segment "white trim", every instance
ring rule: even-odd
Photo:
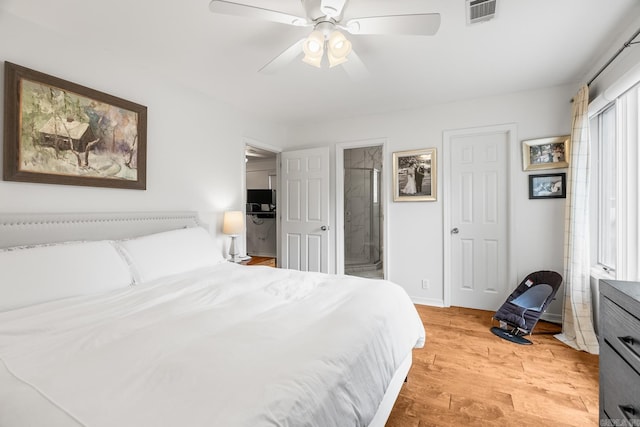
[[[609,104],[640,82],[640,64],[638,64],[630,69],[593,100],[589,103],[588,112],[589,118],[597,114]]]
[[[242,206],[240,210],[244,212],[246,218],[246,196],[247,192],[246,179],[247,174],[245,157],[246,157],[245,151],[247,146],[251,146],[257,148],[272,152],[276,154],[276,180],[278,184],[278,191],[276,191],[276,209],[277,217],[275,218],[276,226],[276,230],[281,230],[280,217],[280,187],[280,154],[283,150],[281,148],[256,140],[247,137],[243,137],[241,165],[241,176]],[[281,257],[281,237],[279,233],[276,233],[276,258],[277,266],[280,267]],[[246,224],[245,230],[241,236],[242,248],[241,257],[247,257],[246,246]]]
[[[617,137],[616,146],[618,158],[616,164],[616,226],[617,230],[616,245],[616,262],[615,275],[622,280],[640,280],[640,271],[638,264],[640,257],[640,227],[638,219],[640,218],[640,175],[638,171],[638,163],[640,159],[640,150],[638,146],[638,139],[640,135],[640,87],[635,87],[617,101],[616,111],[617,121]],[[637,71],[640,75],[640,65]]]
[[[337,143],[335,149],[336,166],[335,169],[335,204],[336,208],[335,212],[336,218],[335,237],[336,241],[335,250],[335,269],[337,274],[344,274],[344,149],[382,146],[382,170],[381,197],[383,204],[383,234],[382,238],[383,244],[383,252],[382,256],[383,264],[383,274],[384,278],[389,277],[388,262],[388,208],[390,203],[387,194],[387,186],[382,184],[386,181],[385,175],[388,168],[386,165],[387,151],[386,137],[371,139]]]
[[[561,314],[557,314],[546,312],[541,315],[540,319],[553,323],[560,324],[562,324],[562,316]],[[534,328],[532,335],[535,335],[535,330]]]
[[[516,248],[513,230],[515,226],[513,219],[515,215],[515,191],[512,184],[516,181],[517,164],[512,157],[513,150],[518,150],[517,126],[514,122],[509,124],[494,125],[453,130],[444,130],[443,135],[443,157],[440,163],[443,170],[443,251],[443,259],[444,263],[443,274],[444,291],[443,296],[443,306],[448,308],[451,304],[451,259],[450,255],[451,247],[451,236],[450,232],[451,226],[451,201],[449,197],[451,190],[450,186],[451,178],[451,141],[453,137],[473,135],[503,133],[507,134],[508,140],[506,156],[508,182],[507,187],[507,208],[508,212],[507,225],[507,239],[509,259],[507,261],[507,274],[509,283],[517,283],[515,256],[512,256],[510,248]]]
[[[600,279],[607,280],[616,280],[615,274],[609,270],[606,270],[601,264],[596,264],[590,268],[590,277],[591,277],[599,281]]]
[[[344,151],[345,147],[341,144],[336,144],[335,150],[336,150],[335,156],[336,160],[335,173],[335,183],[336,187],[335,196],[335,204],[336,208],[335,213],[335,221],[336,225],[335,230],[335,237],[336,241],[335,250],[335,259],[336,257],[335,268],[336,274],[344,274],[344,173],[339,173],[339,171],[344,171]]]
[[[243,137],[243,141],[245,146],[248,145],[268,151],[272,152],[277,154],[282,152],[283,150],[282,148],[269,144],[258,141],[251,138],[245,137]]]
[[[413,303],[417,305],[431,306],[438,307],[446,307],[443,299],[429,298],[412,296],[410,297]]]

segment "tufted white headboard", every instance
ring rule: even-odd
[[[0,248],[45,243],[54,243],[66,241],[116,239],[131,237],[188,227],[202,226],[196,212],[185,211],[175,212],[121,212],[99,213],[20,213],[0,214]]]

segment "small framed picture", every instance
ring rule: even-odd
[[[529,175],[529,199],[565,198],[566,198],[566,173],[557,173],[555,174],[543,174]]]
[[[570,135],[522,141],[523,157],[523,170],[527,171],[534,170],[565,168],[569,167],[570,149]]]
[[[393,153],[393,157],[394,201],[437,201],[437,174],[436,149],[434,148],[397,152]]]

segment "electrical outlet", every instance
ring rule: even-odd
[[[429,280],[427,279],[423,279],[422,282],[422,289],[428,290],[429,288]]]

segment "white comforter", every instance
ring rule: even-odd
[[[395,370],[412,348],[424,345],[424,327],[405,291],[389,282],[223,263],[215,267],[97,296],[72,298],[0,314],[0,361],[21,389],[29,389],[40,397],[43,411],[53,408],[71,423],[92,426],[323,426],[366,426],[373,416]],[[19,419],[21,403],[9,401],[21,395],[0,383],[0,424],[37,421],[37,405],[29,413],[33,420]]]

